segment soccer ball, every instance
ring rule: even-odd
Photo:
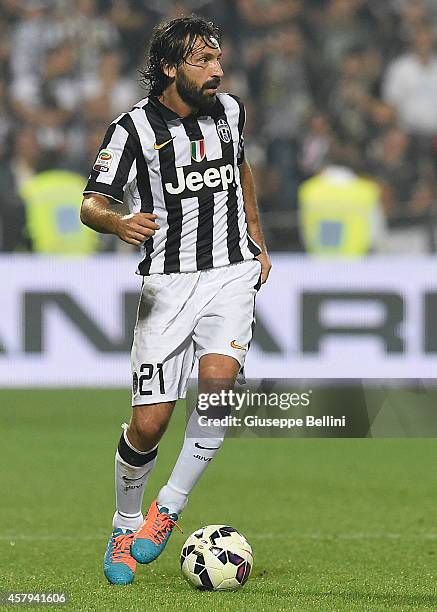
[[[238,532],[235,528],[223,525],[210,525],[199,529],[189,536],[182,549],[180,561],[183,575],[193,586],[201,590],[235,590],[241,587],[248,579],[252,569],[253,561],[253,556],[251,547],[243,535]]]

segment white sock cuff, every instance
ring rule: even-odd
[[[126,443],[129,447],[132,450],[140,455],[146,455],[158,448],[158,444],[157,444],[152,448],[146,451],[141,451],[135,448],[130,442],[127,436],[127,431],[128,427],[129,427],[127,423],[123,423],[121,427],[122,427],[123,431],[123,436]]]

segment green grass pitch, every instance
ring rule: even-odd
[[[0,517],[0,591],[62,591],[70,593],[70,606],[57,606],[50,609],[142,611],[181,610],[217,611],[282,610],[322,611],[437,610],[436,443],[434,439],[375,439],[371,440],[301,439],[229,439],[199,484],[181,521],[185,534],[175,531],[164,554],[151,566],[140,566],[134,585],[126,587],[109,586],[102,574],[102,559],[109,534],[113,508],[113,456],[122,421],[129,418],[129,393],[125,391],[70,390],[40,391],[0,391],[1,421]],[[251,579],[239,593],[208,593],[194,591],[184,580],[179,569],[179,552],[186,537],[195,529],[209,523],[227,523],[242,531],[253,546],[255,563]],[[160,448],[158,464],[146,490],[145,505],[151,501],[169,473],[177,455],[183,435],[184,409],[180,405]]]

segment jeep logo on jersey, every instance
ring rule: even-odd
[[[185,178],[183,167],[177,168],[177,185],[172,185],[172,183],[165,183],[165,187],[167,192],[172,195],[177,195],[182,193],[187,189],[194,192],[201,190],[204,186],[213,189],[220,187],[223,191],[227,190],[229,185],[234,181],[234,169],[230,163],[219,168],[209,168],[203,173],[195,171],[188,173]]]
[[[230,143],[231,141],[231,132],[230,128],[228,124],[224,119],[220,119],[217,123],[217,131],[220,138],[224,143]]]

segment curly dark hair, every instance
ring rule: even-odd
[[[215,39],[220,43],[220,31],[213,23],[193,14],[188,17],[183,17],[160,23],[155,27],[148,51],[148,55],[144,69],[140,71],[141,77],[141,83],[151,95],[160,95],[173,80],[164,74],[162,68],[164,64],[174,67],[180,66],[192,52],[197,38],[201,37],[204,41],[206,46],[212,47],[211,38]]]

